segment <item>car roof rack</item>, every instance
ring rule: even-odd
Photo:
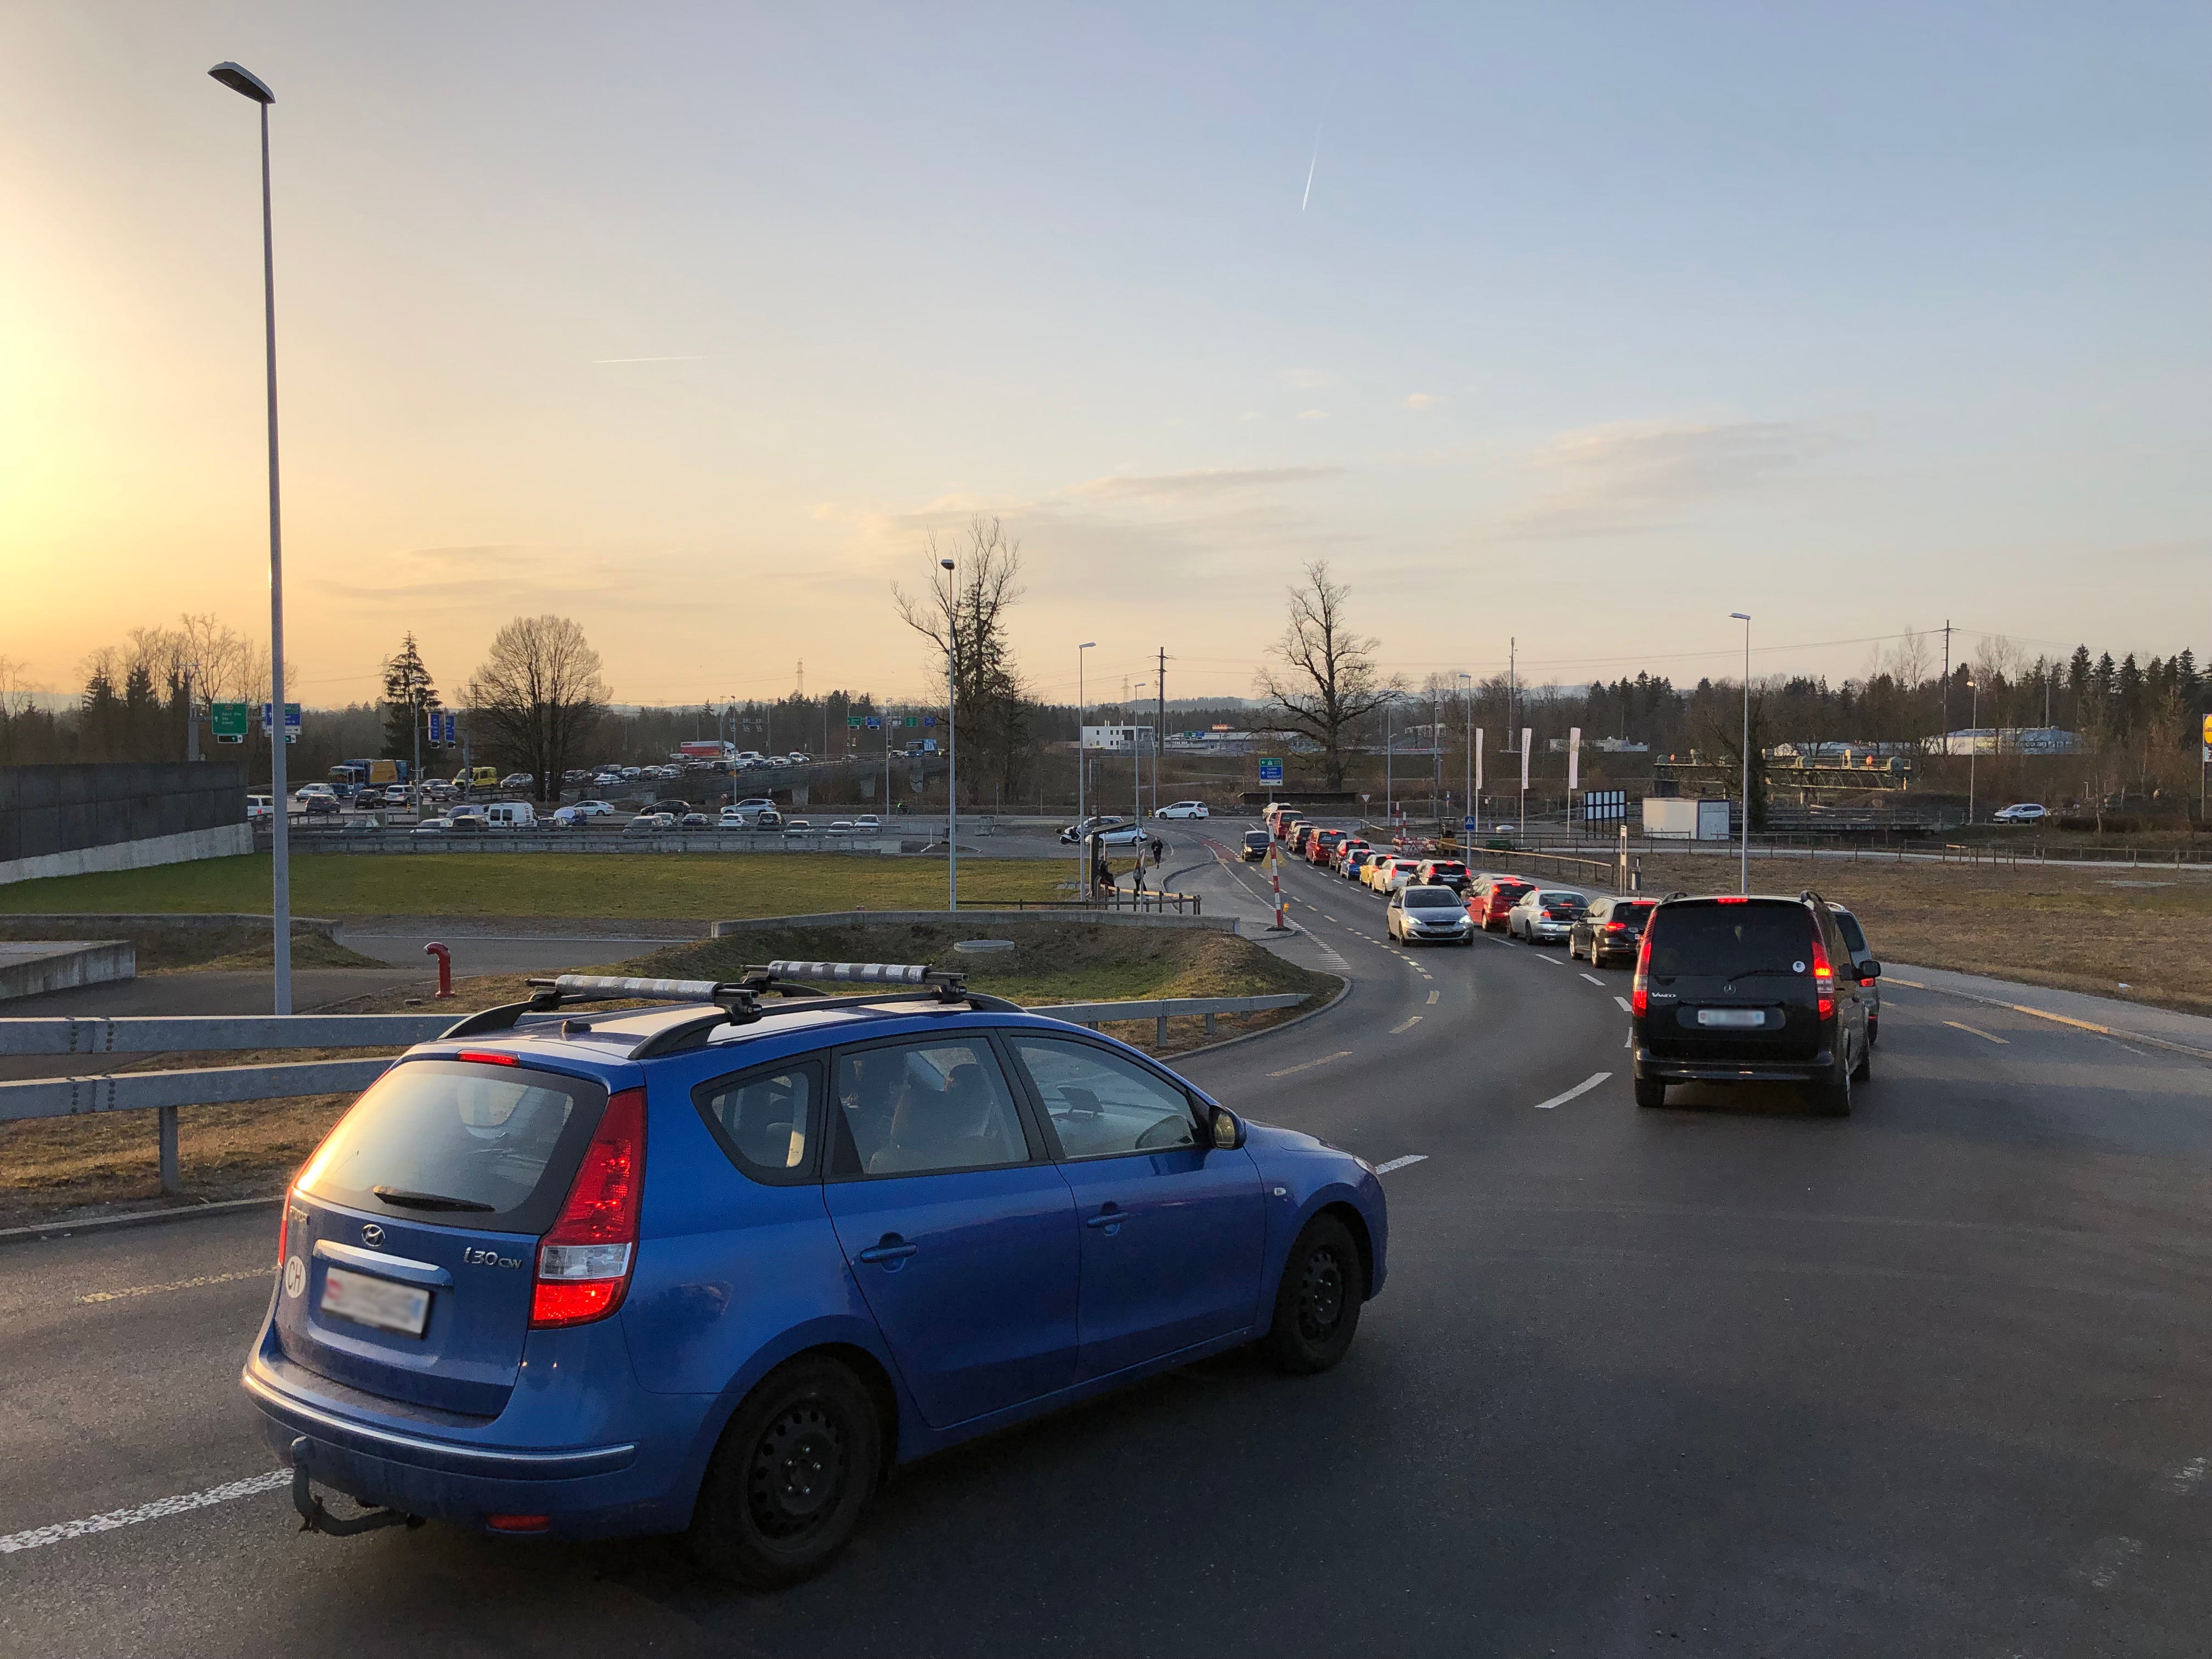
[[[639,1059],[685,1046],[724,1024],[748,1024],[773,1013],[898,1002],[964,1003],[975,1010],[1017,1012],[1020,1005],[966,989],[963,972],[911,964],[778,960],[761,966],[748,965],[736,981],[696,981],[580,975],[530,979],[536,993],[526,1001],[497,1006],[468,1016],[441,1035],[444,1041],[514,1029],[525,1014],[552,1012],[580,1004],[615,1000],[714,1005],[717,1012],[657,1031],[631,1054]],[[812,988],[823,982],[915,987],[908,991],[830,998]],[[761,1000],[770,994],[790,1000],[781,1006],[763,1007]]]

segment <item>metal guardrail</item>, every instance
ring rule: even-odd
[[[127,1110],[155,1109],[162,1190],[178,1190],[177,1112],[180,1107],[294,1098],[363,1090],[390,1067],[395,1055],[275,1064],[136,1072],[0,1082],[0,1123]],[[438,1037],[464,1016],[457,1011],[426,1015],[403,1014],[0,1019],[0,1055],[200,1053],[405,1046]],[[1211,1035],[1217,1015],[1280,1009],[1305,1000],[1298,993],[1242,997],[1164,999],[1039,1006],[1023,1010],[1095,1028],[1106,1021],[1154,1020],[1157,1043],[1164,1044],[1170,1017],[1202,1016]]]

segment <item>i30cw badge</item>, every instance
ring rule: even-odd
[[[362,1231],[362,1244],[370,1249],[380,1249],[384,1239],[384,1231],[378,1224],[369,1223],[363,1225]]]

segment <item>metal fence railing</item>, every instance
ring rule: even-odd
[[[183,1107],[295,1098],[364,1090],[388,1068],[396,1056],[388,1054],[237,1066],[141,1071],[0,1081],[0,1123],[127,1110],[155,1110],[162,1191],[178,1190],[178,1110]],[[253,1053],[341,1048],[393,1048],[434,1039],[453,1028],[460,1014],[454,1011],[439,1013],[91,1018],[52,1018],[0,1019],[0,1056]],[[1024,1010],[1095,1028],[1106,1022],[1153,1020],[1157,1045],[1164,1045],[1170,1018],[1201,1016],[1210,1035],[1218,1014],[1275,1011],[1305,1000],[1300,993],[1237,997],[1162,999],[1040,1006]]]

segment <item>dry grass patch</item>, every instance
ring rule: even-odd
[[[1878,955],[1903,962],[2147,1003],[2185,1012],[2212,1015],[2212,876],[2177,870],[1951,865],[1888,860],[1760,859],[1751,865],[1753,890],[1793,894],[1808,887],[1857,913]],[[1644,887],[1649,892],[1735,890],[1735,866],[1717,857],[1644,857]]]

